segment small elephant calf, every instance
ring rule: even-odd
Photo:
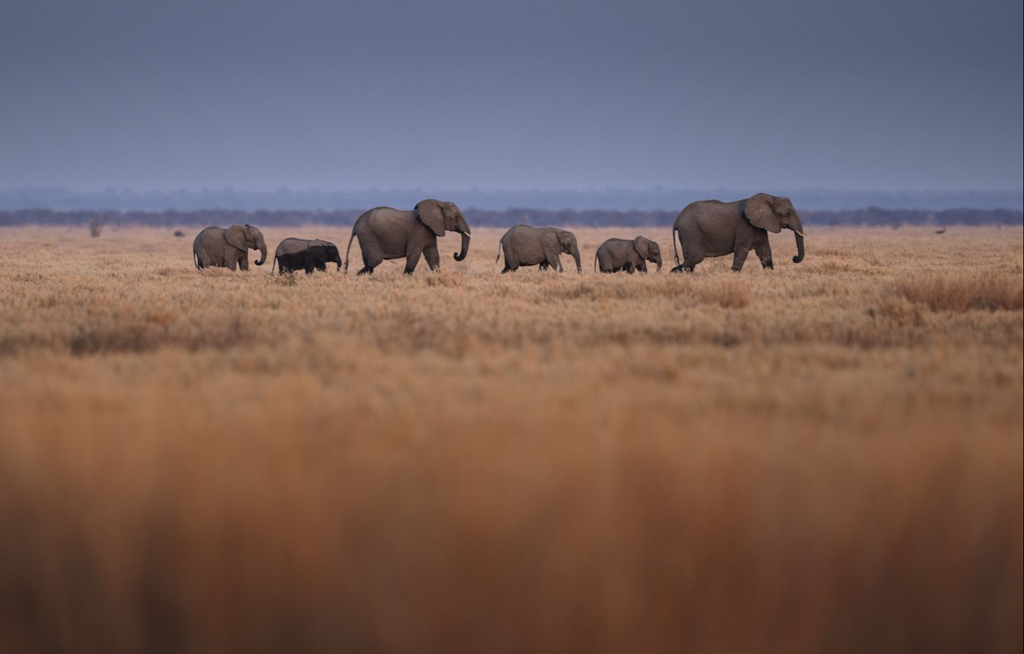
[[[659,245],[655,242],[642,236],[631,240],[614,238],[606,240],[598,249],[595,256],[595,271],[599,266],[601,272],[606,273],[618,272],[624,270],[631,274],[636,271],[647,273],[646,261],[656,263],[659,272],[662,266],[662,258]]]
[[[335,263],[340,271],[342,263],[339,250],[335,244],[317,239],[311,240],[295,238],[287,238],[281,242],[277,248],[271,270],[272,275],[274,264],[278,266],[280,274],[290,273],[297,270],[302,270],[311,275],[314,269],[326,272],[326,264],[330,262]]]

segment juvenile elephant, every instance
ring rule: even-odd
[[[288,273],[298,270],[302,270],[311,275],[314,269],[326,271],[326,263],[336,263],[338,270],[343,266],[338,247],[333,243],[317,239],[313,240],[294,238],[286,238],[277,247],[271,270],[271,275],[276,264],[280,274]]]
[[[261,254],[260,259],[254,263],[259,266],[264,264],[267,254],[267,249],[264,238],[260,230],[249,225],[233,225],[229,228],[209,227],[201,231],[194,241],[193,246],[194,259],[197,270],[209,267],[226,267],[233,271],[239,266],[243,271],[248,270],[248,249],[259,250]]]
[[[508,230],[500,240],[498,253],[495,263],[499,261],[503,251],[505,256],[505,265],[503,273],[517,270],[521,266],[539,265],[543,269],[550,267],[562,272],[560,253],[571,254],[576,263],[578,273],[582,271],[580,254],[575,235],[568,231],[552,227],[540,228],[527,225],[518,225]]]
[[[660,271],[662,266],[662,258],[659,245],[655,242],[642,236],[638,236],[633,240],[615,238],[606,240],[598,249],[595,256],[595,271],[600,265],[600,271],[604,273],[612,273],[624,270],[631,274],[635,271],[647,272],[646,261],[657,263],[657,270]]]
[[[689,271],[706,258],[733,254],[733,271],[740,271],[750,250],[754,250],[765,269],[773,269],[773,264],[768,232],[779,233],[783,227],[794,231],[798,253],[792,261],[799,264],[804,258],[804,235],[801,222],[789,198],[759,193],[745,200],[726,203],[715,200],[693,202],[683,209],[673,225],[673,246],[677,265],[671,272]],[[676,236],[683,251],[683,261],[680,265],[676,242]]]
[[[461,252],[453,254],[456,261],[463,261],[467,255],[471,233],[467,223],[458,207],[453,203],[427,199],[417,204],[413,211],[403,211],[385,207],[371,209],[358,218],[354,225],[346,253],[345,269],[347,273],[352,240],[358,236],[364,264],[358,275],[369,274],[384,260],[406,258],[405,274],[413,274],[421,255],[425,257],[431,270],[438,270],[440,264],[436,238],[446,235],[446,230],[458,232],[462,235]]]

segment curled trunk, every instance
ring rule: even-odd
[[[260,259],[255,262],[255,265],[260,266],[264,264],[267,257],[267,248],[265,243],[262,238],[261,238],[258,244],[259,246],[259,250],[261,254]]]
[[[793,259],[793,263],[800,263],[804,258],[805,253],[804,244],[804,238],[801,234],[794,232],[797,249],[798,253]]]
[[[467,232],[463,232],[461,236],[461,252],[453,254],[455,261],[463,261],[466,257],[468,253],[469,244],[470,240],[470,234]]]

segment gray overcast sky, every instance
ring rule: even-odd
[[[1022,2],[1017,0],[647,2],[594,0],[487,2],[356,1],[120,1],[61,2],[5,0],[0,8],[0,189],[24,186],[160,189],[234,186],[245,189],[473,188],[738,187],[924,189],[1021,188],[1024,145],[1022,89]]]

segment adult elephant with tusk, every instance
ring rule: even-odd
[[[208,267],[226,267],[233,271],[239,268],[244,271],[249,268],[248,249],[260,250],[261,258],[254,263],[258,266],[263,265],[267,256],[267,247],[263,236],[259,229],[249,225],[234,225],[228,228],[209,227],[200,232],[193,243],[194,262],[198,270]]]
[[[440,263],[436,239],[445,235],[446,231],[453,231],[462,234],[461,251],[454,254],[455,261],[462,261],[467,257],[471,231],[461,211],[454,203],[427,199],[418,203],[412,211],[404,211],[386,207],[371,209],[359,217],[354,225],[346,253],[345,270],[348,270],[352,240],[358,237],[364,263],[358,274],[370,274],[383,260],[406,258],[405,274],[412,274],[422,254],[432,271],[439,269]]]
[[[794,231],[798,254],[792,260],[799,264],[804,258],[804,234],[801,222],[789,198],[759,193],[747,199],[726,203],[715,200],[693,202],[683,209],[673,225],[673,248],[677,265],[671,272],[693,271],[694,267],[706,258],[733,254],[733,271],[740,271],[750,250],[754,251],[765,269],[773,269],[773,264],[768,232],[779,233],[783,227]],[[676,241],[676,237],[683,251],[683,260],[680,264]]]

